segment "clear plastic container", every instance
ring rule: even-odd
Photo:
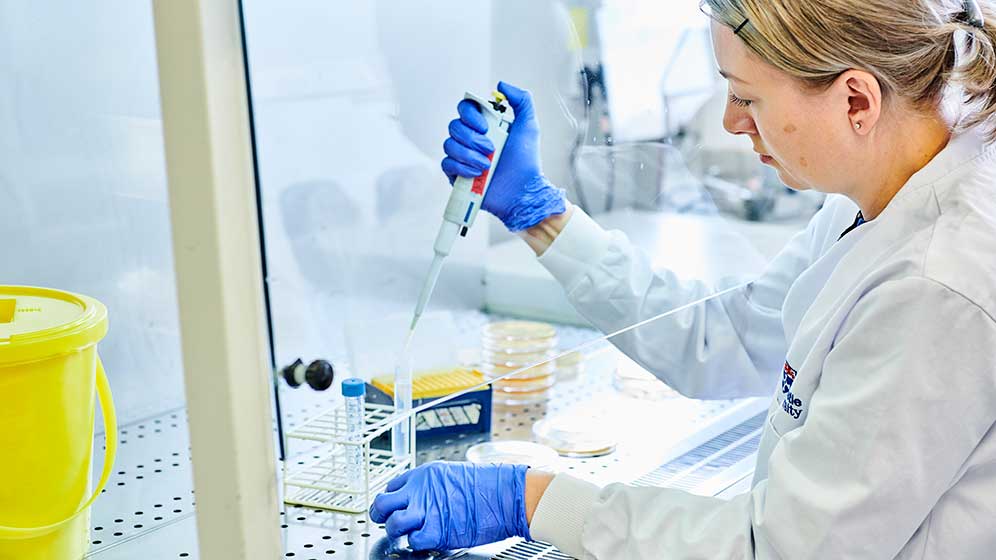
[[[587,458],[607,455],[615,451],[617,439],[613,432],[613,424],[597,417],[573,413],[545,418],[533,425],[533,434],[537,442],[550,447],[562,456]]]
[[[495,441],[477,444],[469,448],[466,453],[467,460],[473,463],[482,464],[517,464],[526,465],[532,468],[547,470],[554,470],[560,461],[558,453],[550,447],[532,442],[522,441]]]

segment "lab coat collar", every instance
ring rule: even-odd
[[[934,184],[944,179],[956,171],[963,170],[973,165],[977,160],[984,156],[996,153],[996,143],[987,146],[985,135],[981,129],[975,128],[952,136],[947,146],[940,152],[924,167],[911,177],[904,188],[900,191],[913,190],[921,186]]]
[[[965,173],[983,161],[996,158],[996,143],[987,143],[985,135],[981,128],[975,128],[952,136],[947,146],[940,152],[925,166],[913,175],[897,193],[878,217],[874,221],[881,221],[881,218],[894,212],[901,212],[897,208],[902,207],[905,200],[923,188],[945,181],[951,183],[954,178]]]

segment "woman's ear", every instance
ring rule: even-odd
[[[882,114],[882,90],[878,79],[871,73],[860,70],[849,70],[840,75],[834,87],[840,87],[847,97],[848,105],[848,112],[847,116],[850,126],[856,134],[865,135],[875,127]]]

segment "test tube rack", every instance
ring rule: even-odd
[[[395,418],[393,406],[365,403],[365,427],[361,437],[352,436],[347,430],[345,406],[341,403],[307,420],[287,434],[288,442],[298,441],[312,447],[285,460],[283,470],[284,502],[288,504],[348,513],[366,513],[375,495],[383,490],[391,479],[414,467],[416,458],[414,413]],[[373,448],[371,442],[401,422],[409,422],[409,452],[406,457],[398,458],[393,456],[390,451]],[[347,451],[352,447],[361,447],[363,480],[348,480]]]

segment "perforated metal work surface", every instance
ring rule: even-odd
[[[114,473],[100,499],[94,504],[91,515],[92,541],[91,555],[96,555],[120,545],[143,537],[161,528],[184,521],[194,515],[195,503],[192,488],[191,468],[186,416],[181,409],[125,426],[120,429],[119,450]],[[192,543],[179,549],[174,557],[183,553],[192,554],[196,546]]]
[[[198,558],[195,508],[186,420],[184,411],[173,411],[159,417],[125,426],[120,433],[120,453],[113,478],[92,511],[92,547],[88,558],[111,560]],[[286,507],[280,518],[287,558],[317,559],[331,557],[351,559],[386,558],[406,558],[396,553],[391,555],[382,525],[369,524],[363,517],[295,507]],[[500,558],[561,560],[565,558],[548,545],[537,543],[508,543],[483,547],[480,551],[456,553],[450,556],[438,554],[413,554],[406,557],[472,560],[485,560],[504,550],[510,554]],[[308,402],[299,407],[295,415],[302,418],[313,413],[314,405]],[[431,460],[426,453],[419,461]],[[479,439],[465,438],[468,444]]]
[[[558,384],[547,404],[495,408],[491,434],[460,436],[419,447],[418,463],[439,459],[464,460],[468,447],[487,440],[532,440],[532,424],[553,414],[580,410],[618,419],[614,430],[620,434],[617,450],[608,456],[586,459],[562,458],[556,469],[602,484],[615,481],[631,482],[685,455],[702,454],[707,445],[730,430],[758,414],[765,406],[757,400],[704,402],[679,399],[645,402],[619,396],[612,387],[611,374],[617,360],[614,351],[606,350],[589,359],[587,373],[575,380]],[[182,409],[122,427],[120,451],[115,473],[101,499],[95,504],[92,515],[92,548],[89,557],[99,560],[198,558],[196,518],[186,418]],[[356,559],[405,557],[385,555],[384,527],[368,523],[362,516],[332,513],[313,509],[287,506],[280,515],[287,558],[341,558]],[[469,560],[566,560],[565,556],[543,543],[507,542],[437,558]],[[285,418],[289,429],[329,405],[326,396],[309,391],[285,392]],[[705,463],[713,464],[717,454],[715,449]],[[410,557],[433,558],[427,555]]]

